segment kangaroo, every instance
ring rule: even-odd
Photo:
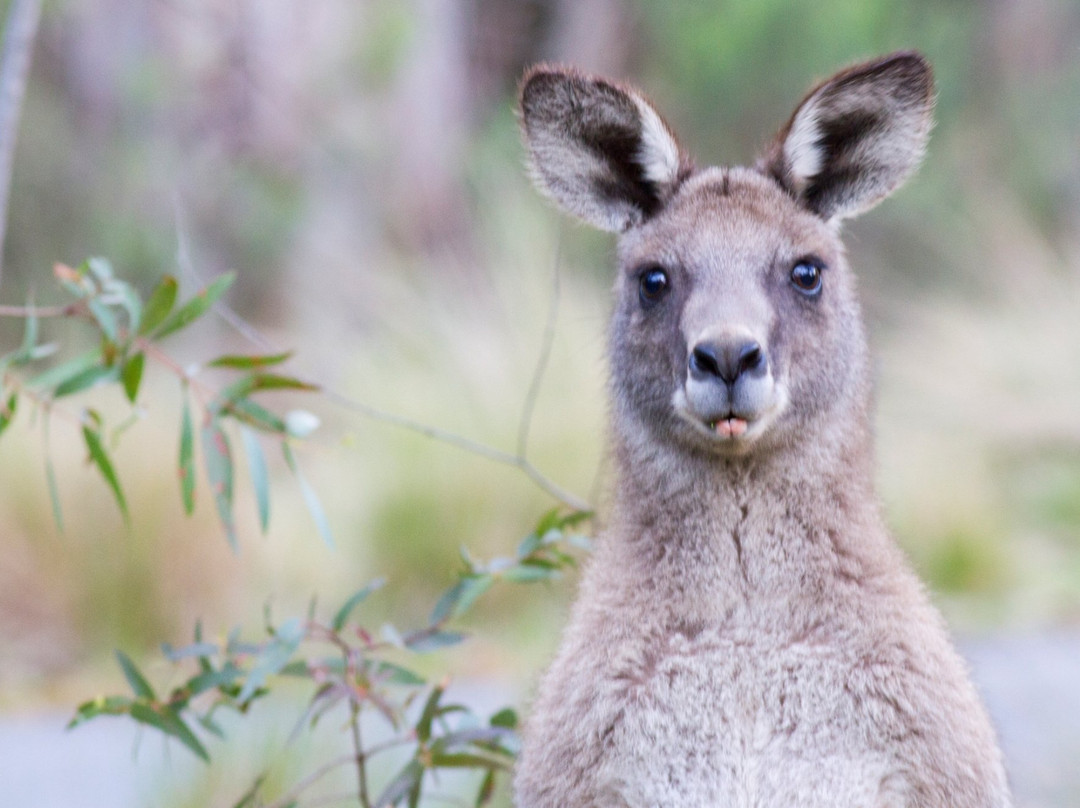
[[[904,182],[922,160],[931,126],[934,78],[922,55],[907,51],[848,68],[812,89],[753,167],[695,167],[655,108],[635,89],[568,69],[541,65],[526,73],[519,93],[522,128],[535,182],[556,204],[587,223],[619,234],[609,346],[612,453],[616,477],[611,506],[556,658],[542,679],[525,730],[513,788],[519,808],[1006,808],[1012,804],[995,732],[940,617],[884,525],[874,491],[870,361],[853,277],[839,234],[841,221],[870,209]]]

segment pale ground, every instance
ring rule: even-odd
[[[1042,634],[969,640],[961,644],[1000,731],[1017,799],[1017,808],[1076,808],[1080,800],[1080,630],[1073,629]],[[137,763],[132,758],[133,729],[124,721],[100,720],[70,733],[63,732],[66,714],[49,714],[0,720],[0,792],[3,804],[23,808],[145,808],[154,803],[151,779],[159,764],[161,747],[156,738],[144,738]],[[171,769],[187,766],[186,752],[173,747]],[[492,687],[468,694],[473,704],[492,700]]]

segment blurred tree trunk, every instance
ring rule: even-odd
[[[3,248],[5,239],[13,157],[21,110],[31,58],[32,48],[40,17],[41,0],[15,0],[10,7],[4,31],[2,60],[0,58],[0,282],[2,282],[3,264]]]

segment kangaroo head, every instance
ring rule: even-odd
[[[811,90],[753,168],[695,168],[657,112],[636,90],[571,70],[540,66],[526,75],[520,92],[523,127],[536,185],[564,209],[596,227],[619,233],[615,307],[610,344],[616,429],[623,434],[728,456],[763,451],[799,441],[805,433],[866,415],[867,375],[866,344],[850,271],[839,235],[839,222],[867,210],[897,188],[920,163],[930,130],[933,86],[930,67],[919,54],[901,53],[845,70]]]

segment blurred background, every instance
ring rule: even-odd
[[[523,67],[540,60],[567,62],[641,85],[701,163],[749,163],[814,81],[853,61],[902,48],[919,48],[934,62],[938,84],[937,126],[922,170],[897,196],[846,229],[851,261],[859,275],[878,364],[879,486],[890,524],[969,654],[1002,732],[1021,806],[1080,804],[1080,700],[1072,687],[1080,673],[1080,5],[1073,0],[652,2],[627,0],[58,0],[45,3],[18,138],[0,301],[56,301],[51,265],[101,254],[144,291],[172,272],[188,294],[229,268],[240,274],[227,303],[263,335],[258,346],[221,319],[204,322],[168,345],[181,365],[228,351],[294,348],[290,371],[373,406],[512,451],[545,330],[557,266],[560,279],[555,337],[531,427],[529,458],[558,484],[600,503],[606,480],[603,346],[613,240],[563,220],[527,184],[513,106]],[[125,688],[110,653],[119,646],[165,677],[156,646],[187,641],[197,618],[215,635],[241,624],[257,632],[268,599],[278,614],[300,613],[314,593],[330,607],[375,575],[391,579],[372,612],[403,624],[422,619],[451,577],[461,545],[480,558],[509,553],[552,500],[517,471],[314,397],[295,399],[324,421],[299,456],[329,515],[338,548],[323,545],[282,462],[274,466],[274,514],[264,538],[250,501],[240,498],[241,551],[229,551],[203,484],[196,517],[184,518],[171,465],[177,449],[179,398],[175,377],[158,373],[146,379],[142,417],[119,444],[116,459],[132,511],[128,529],[69,425],[56,423],[50,441],[68,525],[62,535],[53,523],[44,474],[41,425],[23,412],[0,442],[0,784],[24,783],[19,805],[227,805],[274,746],[254,737],[228,774],[161,758],[156,742],[131,764],[131,731],[62,735],[60,727],[77,701]],[[521,704],[558,638],[574,583],[493,594],[473,619],[478,637],[439,665]],[[94,403],[116,423],[128,414],[120,393],[102,393]],[[0,321],[0,354],[19,345],[21,322]],[[43,796],[64,770],[80,787],[65,798]],[[47,338],[77,340],[78,329],[50,322]]]

